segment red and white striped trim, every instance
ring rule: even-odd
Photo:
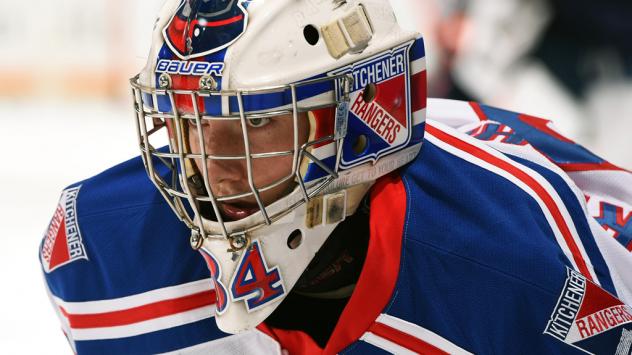
[[[51,291],[48,282],[44,276],[43,280],[48,297],[58,318],[60,321],[61,329],[68,342],[72,349],[74,354],[77,353],[75,344],[74,340],[70,335],[70,329],[68,323],[68,321],[61,312]]]
[[[560,168],[567,172],[597,171],[621,171],[628,172],[622,168],[605,161],[600,163],[559,163]]]
[[[429,104],[425,101],[427,95],[426,60],[426,56],[410,62],[410,85],[411,95],[416,90],[423,90],[424,94],[422,95],[414,95],[411,98],[412,102],[410,104],[413,118],[412,121],[413,127],[426,121],[426,106]],[[424,98],[424,102],[417,101],[422,97]]]
[[[411,94],[413,89],[425,91],[423,97],[427,97],[426,56],[410,62],[410,78]],[[426,122],[426,110],[427,102],[423,103],[417,102],[419,95],[415,97],[410,98],[416,102],[411,102],[410,105],[412,113],[412,121],[413,127]]]
[[[431,331],[420,326],[398,318],[385,314],[381,314],[376,321],[360,339],[372,345],[395,354],[416,354],[433,355],[456,354],[472,354],[444,338]]]
[[[419,110],[412,113],[412,125],[415,126],[416,126],[425,122],[426,120],[426,108]]]
[[[135,295],[115,299],[83,302],[67,302],[57,297],[53,298],[65,320],[73,340],[91,340],[121,338],[138,335],[175,327],[212,317],[215,313],[215,294],[212,288],[210,279],[202,279],[194,282],[158,289]]]
[[[416,60],[412,61],[410,65],[411,71],[411,76],[413,76],[424,71],[426,71],[426,59],[427,58],[423,57]]]
[[[543,177],[535,171],[512,160],[500,152],[469,136],[460,134],[434,120],[427,128],[427,138],[431,143],[444,150],[471,163],[505,178],[533,197],[540,207],[551,228],[560,247],[576,269],[593,282],[599,283],[597,276],[579,236],[571,216],[561,198],[551,184]]]

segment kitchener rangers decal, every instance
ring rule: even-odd
[[[369,160],[375,160],[385,154],[403,149],[410,142],[411,132],[411,106],[406,94],[410,91],[410,74],[408,58],[411,42],[393,50],[379,54],[363,62],[336,71],[330,74],[349,73],[353,78],[353,87],[350,96],[348,129],[353,132],[366,138],[366,145],[361,153],[354,145],[356,142],[346,141],[343,148],[344,152],[341,165],[346,168],[358,165]],[[342,91],[342,82],[336,81],[336,89],[339,96]]]
[[[64,190],[55,213],[51,221],[45,236],[40,253],[45,272],[49,273],[60,267],[81,259],[88,259],[82,239],[80,230],[77,221],[77,215],[76,200],[81,186]]]
[[[566,282],[559,299],[544,332],[545,333],[588,353],[595,354],[603,353],[604,349],[607,349],[613,354],[619,354],[616,348],[608,349],[608,345],[626,342],[628,332],[632,330],[632,307],[628,306],[576,271],[568,269]]]

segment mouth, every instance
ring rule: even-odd
[[[259,211],[259,207],[256,205],[238,205],[234,204],[222,203],[219,207],[223,217],[224,217],[230,221],[236,221],[247,217]]]

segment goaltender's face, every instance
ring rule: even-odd
[[[202,133],[206,154],[217,156],[245,156],[245,148],[241,122],[237,120],[224,121],[212,120],[203,120],[201,132],[192,120],[188,126],[189,143],[192,153],[198,154],[202,151],[198,136]],[[278,152],[291,152],[294,148],[293,115],[281,115],[272,118],[250,120],[247,125],[248,138],[251,155]],[[207,166],[210,186],[215,197],[220,197],[251,192],[248,178],[247,163],[245,159],[216,160],[208,159]],[[282,156],[252,159],[252,174],[255,186],[259,189],[274,183],[292,173],[293,153]],[[224,217],[229,220],[239,220],[260,210],[253,195],[248,197],[222,202],[219,206]],[[289,193],[296,186],[292,177],[280,185],[259,193],[263,203],[268,205]],[[298,137],[299,147],[308,140],[308,125],[307,114],[301,113],[298,120]],[[201,159],[196,159],[195,164],[200,173],[205,168]]]

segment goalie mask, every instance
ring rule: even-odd
[[[333,229],[352,213],[375,180],[414,159],[423,139],[426,99],[424,44],[418,33],[400,28],[388,0],[273,0],[168,0],[162,9],[153,34],[153,43],[146,68],[130,81],[134,98],[140,149],[148,175],[179,218],[192,230],[191,245],[202,253],[210,269],[217,298],[216,307],[217,326],[232,334],[253,328],[268,317],[290,291]]]

